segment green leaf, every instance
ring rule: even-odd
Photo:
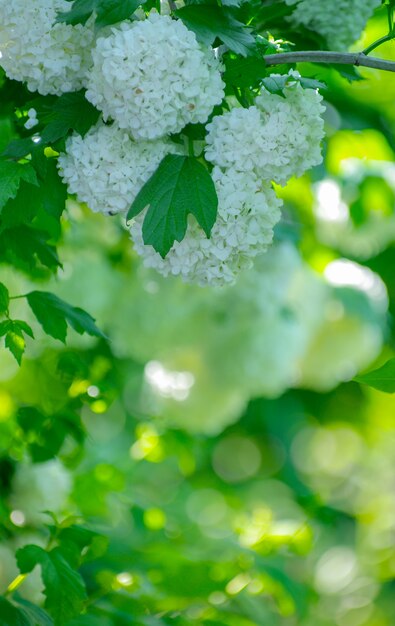
[[[19,139],[15,139],[10,142],[4,150],[1,156],[20,159],[25,156],[31,153],[37,146],[30,136],[29,138]]]
[[[349,65],[335,64],[330,66],[332,69],[337,71],[342,77],[346,79],[349,83],[366,80],[366,78],[358,71],[356,67]]]
[[[2,337],[7,334],[7,333],[11,327],[11,320],[8,320],[8,319],[1,322],[0,323],[0,337]]]
[[[5,340],[5,344],[6,348],[8,348],[15,358],[19,365],[21,364],[22,357],[25,350],[25,342],[23,334],[19,329],[8,331]]]
[[[72,567],[77,568],[83,562],[91,561],[101,556],[106,552],[108,545],[108,539],[103,535],[97,533],[85,527],[74,524],[57,529],[57,539],[60,543],[60,550],[62,554]]]
[[[71,326],[74,330],[80,334],[86,333],[92,336],[101,337],[106,337],[97,327],[93,318],[86,312],[82,309],[70,305],[50,292],[38,291],[34,291],[27,294],[27,300],[34,314],[46,333],[55,338],[65,342],[67,333],[67,325]]]
[[[71,437],[78,443],[82,443],[85,437],[85,432],[79,415],[73,411],[65,409],[59,412],[51,415],[47,415],[34,407],[23,407],[18,410],[17,420],[26,438],[28,449],[33,462],[39,463],[44,462],[53,458],[57,455],[67,437]]]
[[[66,93],[59,97],[50,107],[50,112],[46,114],[47,123],[45,128],[41,134],[41,140],[45,143],[53,143],[59,139],[65,137],[70,130],[74,130],[81,135],[84,136],[88,131],[97,121],[100,114],[98,110],[85,99],[84,91],[77,92]],[[41,116],[39,110],[37,115]]]
[[[8,312],[9,304],[9,294],[8,290],[4,284],[0,282],[0,314],[3,314]]]
[[[267,68],[265,62],[261,59],[252,57],[244,58],[236,57],[238,58],[229,58],[225,59],[225,72],[223,77],[226,84],[228,84],[243,88],[252,87],[260,82],[267,74]]]
[[[0,232],[0,260],[10,263],[19,269],[29,272],[41,272],[43,265],[53,271],[61,266],[56,249],[52,244],[48,243],[49,238],[48,233],[26,225],[13,228]]]
[[[171,248],[175,241],[181,241],[185,235],[187,227],[187,218],[189,213],[193,214],[208,238],[217,216],[218,199],[213,181],[207,169],[195,158],[177,155],[167,155],[162,161],[157,170],[140,191],[129,210],[128,219],[134,217],[148,207],[143,224],[143,237],[145,244],[152,245],[157,252],[164,258]]]
[[[48,214],[59,220],[65,208],[65,204],[67,199],[67,186],[62,181],[60,177],[54,160],[49,160],[43,186],[43,208]]]
[[[18,601],[10,600],[0,596],[0,626],[53,626],[53,621],[43,610],[27,601],[26,600],[18,599]]]
[[[12,161],[0,161],[0,208],[1,210],[10,198],[15,198],[21,181],[22,180],[34,185],[38,185],[36,174],[32,166],[28,164],[22,164]]]
[[[98,3],[98,0],[75,0],[72,4],[72,8],[68,11],[59,13],[57,17],[57,22],[62,22],[73,25],[80,24],[85,24],[96,7]]]
[[[36,189],[26,182],[22,181],[15,197],[8,200],[2,211],[0,221],[0,230],[2,231],[6,229],[16,227],[25,224],[30,224],[36,216],[42,203],[43,189]]]
[[[267,77],[262,80],[262,86],[266,88],[269,93],[284,96],[284,90],[290,80],[290,76],[287,74],[282,75],[275,75]]]
[[[97,4],[97,10],[96,25],[100,27],[117,23],[129,18],[140,5],[144,3],[144,1],[136,0],[99,0]]]
[[[354,378],[356,382],[365,384],[378,390],[387,393],[395,393],[395,358],[388,361],[381,367],[368,373],[360,375]]]
[[[57,22],[63,22],[69,24],[85,24],[94,10],[96,14],[95,24],[100,27],[117,23],[129,18],[140,5],[144,3],[144,0],[75,0],[72,4],[70,11],[60,13],[57,18]]]
[[[201,5],[195,6],[193,5],[184,7],[177,11],[177,15],[185,24],[190,30],[194,31],[198,39],[207,45],[211,45],[217,37],[234,52],[243,56],[247,56],[254,52],[255,44],[255,39],[250,30],[245,25],[234,18],[232,14],[225,9],[207,4]]]
[[[0,337],[5,335],[5,347],[8,348],[20,365],[23,354],[25,350],[25,341],[24,334],[26,334],[33,338],[33,332],[30,326],[25,322],[21,320],[9,320],[9,319],[0,323]]]
[[[63,626],[66,622],[79,614],[82,610],[87,597],[84,582],[79,573],[72,568],[57,548],[49,552],[36,545],[27,545],[16,552],[17,563],[21,573],[30,573],[37,564],[41,565],[43,582],[45,588],[44,593],[46,597],[44,605],[54,620],[55,626]]]
[[[45,158],[45,166],[39,175],[40,185],[36,188],[22,180],[16,197],[9,200],[3,208],[0,219],[0,232],[9,229],[24,225],[28,226],[33,223],[36,229],[42,226],[48,233],[48,239],[57,240],[61,234],[60,218],[64,210],[67,197],[67,187],[62,181],[57,171],[55,160]]]
[[[304,89],[326,89],[327,85],[321,81],[320,81],[316,79],[305,77],[302,76],[299,80],[299,81],[301,85]]]

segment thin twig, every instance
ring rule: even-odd
[[[363,54],[367,55],[375,49],[385,43],[394,39],[395,35],[391,32],[377,40],[363,50]]]
[[[267,66],[273,66],[283,64],[288,64],[300,62],[305,62],[325,64],[337,64],[367,67],[393,72],[395,72],[395,62],[367,56],[362,52],[356,53],[343,53],[328,51],[295,51],[297,52],[281,53],[263,56],[263,58]]]

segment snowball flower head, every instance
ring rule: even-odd
[[[371,16],[375,8],[381,4],[381,0],[347,0],[307,0],[285,0],[287,5],[297,5],[289,20],[297,26],[301,25],[320,34],[326,40],[328,47],[340,51],[347,48],[359,38],[368,20]]]
[[[126,132],[115,127],[100,123],[89,131],[84,138],[75,133],[66,141],[66,153],[60,155],[58,163],[61,175],[71,194],[76,194],[79,201],[87,203],[92,211],[107,214],[113,214],[126,211],[141,188],[154,172],[165,155],[176,151],[177,147],[168,140],[159,140],[151,142],[134,142]]]
[[[63,93],[80,89],[84,86],[87,71],[91,63],[91,48],[94,40],[93,17],[85,26],[79,25],[74,26],[55,22],[58,12],[70,10],[70,3],[66,0],[11,0],[0,0],[0,63],[9,78],[27,83],[29,91],[37,91],[43,95],[50,94],[59,95]]]
[[[222,101],[224,93],[219,64],[211,50],[205,49],[197,42],[195,35],[180,21],[152,12],[146,20],[132,23],[126,22],[113,29],[109,36],[99,38],[92,54],[94,63],[89,78],[86,98],[102,111],[105,119],[113,118],[121,128],[126,129],[137,139],[153,139],[178,132],[188,123],[206,122],[214,106]]]
[[[322,161],[320,145],[324,132],[322,97],[317,91],[302,88],[299,82],[300,74],[291,71],[289,81],[284,89],[284,97],[271,93],[264,88],[256,100],[256,105],[246,109],[237,108],[216,117],[207,125],[208,133],[206,139],[206,158],[214,164],[222,168],[231,167],[241,172],[252,172],[261,178],[274,181],[279,184],[284,184],[293,176],[300,176],[307,170]]]
[[[234,282],[237,275],[241,270],[250,267],[255,256],[264,251],[272,243],[274,225],[279,221],[281,202],[268,183],[263,183],[253,174],[248,176],[233,169],[223,172],[218,168],[214,168],[212,175],[218,196],[219,202],[217,220],[208,239],[191,216],[185,238],[180,242],[176,242],[164,259],[150,246],[144,245],[142,234],[142,225],[144,214],[138,216],[131,227],[131,233],[137,253],[141,255],[146,266],[154,268],[163,275],[180,275],[183,280],[199,284],[221,285]]]

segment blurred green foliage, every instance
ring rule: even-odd
[[[254,273],[226,292],[185,286],[175,279],[165,280],[142,268],[119,221],[95,215],[69,198],[64,215],[51,154],[31,153],[47,165],[41,174],[51,192],[49,202],[35,190],[35,216],[31,224],[26,199],[36,185],[28,170],[10,173],[9,184],[25,192],[5,204],[0,231],[0,279],[10,292],[0,289],[1,310],[31,326],[35,341],[25,329],[26,351],[21,367],[7,350],[0,351],[0,592],[17,580],[16,592],[0,599],[0,624],[90,626],[221,626],[393,626],[395,618],[395,398],[351,380],[360,369],[387,361],[394,354],[395,180],[395,77],[372,70],[360,70],[363,80],[349,82],[333,69],[304,65],[302,75],[327,83],[325,164],[279,191],[285,200],[285,216],[276,233],[276,250],[286,251],[260,260]],[[0,147],[27,140],[22,126],[29,96],[19,86],[2,78],[0,110]],[[57,293],[45,306],[57,304],[61,314],[48,339],[21,295],[33,291]],[[357,49],[379,38],[386,14],[377,12]],[[277,29],[275,8],[289,11],[278,1],[266,14],[267,24],[273,19],[273,37],[289,35]],[[386,43],[376,53],[395,60],[393,43]],[[103,337],[88,315],[65,303],[85,308],[97,321]],[[67,346],[61,345],[67,321],[70,326]],[[294,42],[309,41],[307,33],[296,33]],[[32,571],[21,584],[17,575]],[[229,63],[227,74],[240,71]],[[44,594],[38,563],[47,589]],[[56,132],[48,141],[57,143]]]

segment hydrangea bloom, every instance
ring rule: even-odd
[[[147,20],[132,23],[126,22],[113,29],[109,36],[99,38],[93,53],[94,64],[89,76],[87,99],[102,111],[105,119],[113,118],[121,128],[128,129],[136,139],[153,139],[180,131],[187,123],[205,122],[215,105],[221,102],[224,94],[222,81],[219,70],[219,64],[210,50],[205,50],[197,41],[194,33],[188,30],[181,21],[151,13]]]
[[[271,246],[267,253],[257,258],[253,268],[241,273],[235,285],[219,289],[185,284],[175,278],[165,279],[141,267],[133,278],[117,296],[117,307],[109,323],[110,336],[118,354],[135,358],[148,363],[145,375],[147,386],[141,396],[141,411],[163,417],[166,422],[190,431],[212,433],[218,432],[238,418],[244,405],[254,395],[272,396],[280,394],[293,383],[296,363],[304,351],[308,335],[299,316],[289,310],[290,296],[296,273],[302,270],[302,261],[297,251],[289,243],[279,246]],[[232,359],[224,359],[223,354],[232,354]],[[136,330],[132,333],[128,332],[131,326]]]
[[[154,268],[166,277],[171,274],[179,275],[185,280],[203,285],[233,283],[239,271],[252,266],[252,258],[265,250],[272,240],[274,225],[279,221],[281,202],[269,184],[261,183],[257,177],[252,174],[248,176],[231,168],[224,173],[218,168],[214,168],[212,176],[216,187],[219,203],[217,219],[209,240],[191,217],[185,238],[180,242],[176,242],[164,260],[151,246],[143,245],[142,230],[143,214],[137,218],[130,228],[136,251],[142,256],[146,266]]]
[[[348,47],[360,37],[367,21],[371,16],[375,8],[381,4],[381,0],[365,0],[361,2],[357,0],[328,0],[324,2],[320,0],[285,0],[288,5],[298,4],[289,20],[298,25],[302,25],[320,34],[326,41],[329,48],[341,50]]]
[[[66,142],[66,153],[59,156],[59,166],[61,175],[68,186],[69,193],[76,194],[79,201],[86,202],[93,211],[111,214],[127,211],[136,195],[155,170],[165,155],[176,150],[176,145],[166,140],[158,140],[154,142],[134,142],[125,131],[121,130],[114,126],[108,126],[100,123],[89,131],[84,138],[75,133]]]
[[[91,49],[94,39],[93,23],[91,19],[86,26],[78,25],[74,26],[55,22],[58,11],[67,11],[70,7],[68,0],[36,0],[28,2],[24,0],[0,0],[0,64],[10,79],[26,82],[29,91],[37,91],[43,95],[50,94],[60,95],[65,92],[77,90],[84,86],[87,71],[91,63]]]
[[[299,74],[293,71],[290,75],[296,79],[289,81],[284,90],[285,97],[270,93],[264,87],[256,100],[256,105],[246,109],[234,109],[214,118],[208,126],[206,157],[209,161],[222,168],[232,167],[241,172],[252,172],[266,180],[273,180],[279,184],[284,184],[293,176],[299,176],[322,160],[320,143],[324,135],[324,124],[321,115],[325,108],[321,105],[322,97],[316,90],[303,89],[298,81]]]

